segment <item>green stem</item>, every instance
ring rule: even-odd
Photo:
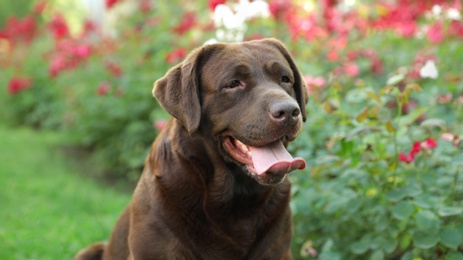
[[[451,192],[449,198],[450,196],[450,200],[454,200],[456,196],[456,187],[459,180],[460,170],[460,165],[458,165],[457,168],[454,178],[454,182],[453,183]]]

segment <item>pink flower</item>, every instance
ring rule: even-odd
[[[73,47],[73,49],[74,55],[78,58],[84,59],[91,55],[92,46],[87,44],[80,44]]]
[[[429,30],[428,28],[427,36],[428,40],[433,43],[437,43],[435,44],[442,42],[444,36],[443,35],[443,27],[441,22],[437,22],[430,26]]]
[[[46,1],[45,1],[41,0],[43,1],[39,1],[34,5],[33,9],[35,13],[40,14],[43,12],[46,6]]]
[[[153,125],[153,126],[156,130],[161,131],[166,125],[167,124],[167,120],[163,119],[158,119],[160,120],[156,120]]]
[[[51,59],[51,61],[48,69],[50,77],[55,77],[69,65],[66,64],[68,64],[65,57],[63,55],[57,54],[59,55],[54,55]]]
[[[52,20],[49,24],[49,27],[54,37],[58,40],[66,37],[69,35],[69,31],[68,26],[64,18],[61,14],[57,13],[55,13]]]
[[[304,78],[307,85],[308,92],[311,93],[315,92],[316,90],[317,89],[324,88],[326,84],[326,80],[322,77],[314,77],[310,75],[306,75]]]
[[[354,77],[358,75],[360,70],[359,71],[359,67],[354,63],[348,63],[344,65],[343,69],[345,73],[349,76],[353,78]]]
[[[13,95],[18,93],[23,90],[29,88],[31,85],[31,81],[29,78],[23,77],[14,77],[10,79],[8,86],[8,92]]]
[[[437,97],[438,104],[439,103],[443,104],[451,102],[453,96],[452,93],[445,93],[447,94],[442,94]]]
[[[98,95],[103,96],[107,94],[111,87],[109,83],[105,81],[101,83],[100,84],[97,89],[97,91]]]
[[[461,138],[457,135],[453,133],[443,133],[441,137],[441,139],[452,143],[455,147],[457,147],[459,146],[461,142]]]
[[[141,12],[146,14],[147,12],[148,14],[151,9],[151,2],[148,0],[142,0],[140,4],[140,10]]]
[[[411,38],[412,37],[416,34],[417,30],[416,22],[414,21],[404,21],[406,22],[399,23],[399,25],[396,29],[397,32],[402,36],[407,38]]]
[[[167,63],[174,63],[179,61],[185,57],[187,53],[187,50],[184,48],[178,48],[168,53],[165,59]]]

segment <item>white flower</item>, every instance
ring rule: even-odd
[[[240,28],[244,25],[245,19],[244,15],[242,13],[238,12],[235,14],[228,6],[221,4],[216,7],[216,8],[214,12],[214,23],[216,27],[224,27],[227,29],[235,29]]]
[[[219,42],[217,39],[213,38],[210,39],[203,43],[203,45],[208,45],[215,44]]]
[[[427,60],[425,64],[420,70],[419,72],[421,77],[423,78],[427,78],[436,79],[438,76],[438,71],[436,66],[433,60]]]
[[[216,7],[214,11],[214,24],[217,29],[216,36],[218,40],[231,41],[242,41],[246,28],[246,21],[255,17],[269,17],[270,15],[269,7],[267,3],[259,0],[251,2],[248,0],[240,0],[240,2],[231,7],[221,4]]]
[[[448,19],[453,20],[461,20],[461,15],[459,11],[457,9],[453,8],[449,8],[446,13]]]
[[[439,17],[441,15],[442,11],[442,7],[438,5],[434,5],[431,10],[432,13],[434,17]]]

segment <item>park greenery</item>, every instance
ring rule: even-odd
[[[3,124],[13,127],[24,125],[34,129],[59,133],[64,143],[88,152],[96,169],[93,174],[132,183],[137,180],[150,145],[168,117],[151,95],[152,84],[172,66],[181,61],[189,51],[205,43],[239,41],[273,37],[283,41],[293,55],[306,81],[310,97],[307,107],[308,119],[301,134],[290,147],[293,153],[306,159],[309,166],[304,170],[292,173],[293,195],[291,206],[294,218],[293,257],[308,259],[463,259],[463,37],[462,2],[457,0],[409,0],[403,1],[333,0],[311,1],[270,0],[266,1],[228,0],[190,1],[106,0],[105,20],[97,22],[64,6],[62,1],[27,1],[27,5],[0,4],[3,10],[19,10],[17,15],[0,11],[0,81],[3,88],[0,93],[0,116]]]

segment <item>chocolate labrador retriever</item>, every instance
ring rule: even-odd
[[[306,117],[307,90],[300,73],[286,48],[274,38],[240,43],[207,45],[195,50],[180,64],[174,67],[162,78],[155,82],[153,93],[163,108],[173,116],[156,139],[146,160],[144,169],[130,204],[117,222],[108,244],[97,243],[79,252],[76,259],[291,259],[290,244],[292,233],[290,207],[290,183],[286,177],[288,172],[306,167],[302,158],[293,158],[286,150],[288,143],[296,138]]]

